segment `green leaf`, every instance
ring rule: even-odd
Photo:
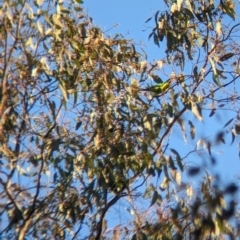
[[[222,29],[221,23],[222,22],[218,20],[216,23],[216,29],[217,37],[220,37],[222,32],[221,27]]]
[[[228,53],[224,55],[219,58],[220,61],[225,61],[229,59],[235,55],[234,53]]]
[[[232,128],[231,132],[232,138],[231,145],[232,145],[234,141],[237,134],[234,128]]]
[[[68,102],[68,93],[64,88],[60,82],[59,87],[63,95],[65,102]]]
[[[191,19],[194,19],[194,16],[191,11],[187,8],[183,8],[183,10],[182,10],[184,13],[185,14]]]
[[[196,116],[199,121],[203,121],[201,110],[200,106],[195,102],[193,100],[191,103],[191,109],[192,113]]]
[[[54,117],[55,120],[55,115],[56,105],[54,101],[52,101],[48,100],[49,106]]]
[[[221,84],[219,80],[219,76],[220,75],[216,74],[213,73],[212,77],[215,84],[219,87],[221,87]]]
[[[155,177],[153,176],[155,176],[155,172],[153,168],[152,167],[147,170],[148,175]]]
[[[77,122],[75,129],[77,131],[82,124],[82,121],[78,121],[80,122]]]
[[[215,114],[216,110],[216,108],[213,108],[210,113],[209,116],[210,117],[211,117]]]
[[[208,152],[211,157],[211,143],[209,142],[208,141],[207,146]]]
[[[159,48],[160,47],[159,43],[159,39],[157,34],[155,32],[153,35],[155,46],[156,44]]]
[[[221,131],[217,134],[216,139],[216,141],[217,143],[222,142],[224,145],[225,143],[225,141],[223,137],[224,137],[225,133],[222,131]]]
[[[176,170],[176,168],[174,164],[173,160],[171,156],[169,156],[169,166],[172,170]]]
[[[151,203],[149,207],[150,207],[155,204],[158,199],[158,195],[159,196],[157,191],[154,191],[154,194],[153,194]]]
[[[83,4],[83,0],[74,0],[75,2],[79,4]]]
[[[75,106],[77,102],[78,98],[78,92],[76,91],[74,91],[74,101],[73,105]]]
[[[137,240],[137,236],[138,235],[134,234],[131,239],[132,240]]]
[[[148,39],[152,39],[151,38],[155,33],[154,28],[153,30],[149,35]]]
[[[181,184],[181,174],[176,170],[172,170],[171,172],[173,180],[179,185]]]
[[[38,6],[41,6],[43,4],[44,0],[37,0],[36,2]]]
[[[163,83],[162,79],[157,75],[151,75],[152,78],[154,82],[156,82],[158,84]]]
[[[234,20],[235,20],[235,14],[234,7],[233,9],[234,3],[230,0],[226,2],[223,2],[222,0],[222,6],[226,14]]]
[[[174,149],[170,148],[170,149],[172,152],[176,157],[177,164],[180,170],[183,172],[183,169],[182,160],[178,152]]]
[[[158,25],[158,17],[159,11],[157,11],[155,15],[155,24]]]
[[[166,39],[167,37],[167,48],[170,52],[173,48],[173,45],[175,41],[175,38],[171,32],[167,32]]]
[[[214,75],[217,75],[217,73],[216,69],[215,64],[211,57],[207,58],[209,59],[209,61],[211,64]]]
[[[231,118],[223,127],[224,128],[230,124],[234,119],[235,118]]]
[[[151,16],[150,18],[148,18],[145,22],[145,23],[149,22],[152,18]]]
[[[61,9],[61,13],[70,14],[70,11],[66,9]]]
[[[193,60],[191,53],[191,51],[192,45],[190,40],[189,40],[187,35],[185,33],[184,37],[186,44],[187,53],[190,60]]]
[[[239,188],[238,187],[236,184],[232,183],[230,184],[225,188],[224,193],[227,194],[233,194],[237,192]]]
[[[198,69],[197,65],[196,65],[193,70],[194,77],[197,81],[199,77],[198,73]]]
[[[167,177],[168,181],[170,179],[169,176],[167,168],[166,164],[165,166],[164,164],[163,169],[166,179]]]
[[[192,167],[188,169],[188,172],[189,176],[193,176],[199,173],[200,171],[200,167]]]
[[[57,182],[58,176],[59,175],[55,172],[53,176],[53,183],[56,184]]]
[[[203,22],[203,17],[202,19],[201,14],[197,13],[195,14],[197,18],[200,22]]]
[[[238,136],[240,133],[240,124],[236,124],[235,127],[235,131]]]
[[[185,131],[185,127],[184,122],[182,118],[178,118],[177,122],[180,126],[181,127],[181,131],[184,132]]]

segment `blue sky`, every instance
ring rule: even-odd
[[[151,32],[151,27],[153,26],[153,22],[149,23],[144,22],[155,13],[157,9],[165,10],[165,4],[160,1],[155,0],[149,1],[126,0],[118,1],[111,1],[107,0],[105,1],[89,0],[84,2],[85,11],[93,18],[94,24],[100,26],[103,31],[111,30],[107,32],[108,34],[121,33],[125,37],[133,40],[138,43],[140,42],[148,45],[147,50],[149,59],[156,58],[161,58],[161,53],[153,43],[153,41],[148,41],[148,36]],[[118,27],[114,27],[114,26],[118,25]],[[111,29],[113,27],[115,28]]]

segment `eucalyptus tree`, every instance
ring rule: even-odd
[[[166,46],[166,55],[155,62],[147,62],[146,57],[134,42],[125,38],[120,34],[110,37],[92,23],[92,19],[85,14],[80,1],[16,1],[1,2],[0,27],[0,72],[1,76],[0,107],[0,155],[1,237],[11,239],[120,239],[124,238],[141,239],[199,239],[226,234],[233,237],[237,234],[228,220],[234,215],[236,207],[232,197],[225,207],[226,195],[237,193],[237,185],[231,184],[223,189],[218,185],[217,176],[212,176],[202,165],[189,163],[189,158],[205,150],[214,165],[212,153],[215,144],[197,135],[197,122],[206,122],[226,104],[229,110],[238,111],[238,96],[233,87],[239,77],[238,64],[239,49],[237,39],[238,24],[226,18],[235,18],[234,5],[232,1],[218,3],[199,1],[189,1],[165,2],[169,7],[168,11],[155,13],[155,25],[150,36],[158,46]],[[230,134],[234,143],[239,132],[238,117],[227,120],[224,127],[230,129],[216,134],[216,143],[225,143],[225,135]],[[183,156],[173,141],[173,135],[178,131],[184,136],[179,142],[196,142],[196,147]],[[186,181],[186,175],[194,176],[202,172],[198,187]],[[210,117],[206,116],[205,110],[210,108]],[[196,117],[194,121],[189,118],[189,113]],[[116,220],[116,207],[119,213]]]

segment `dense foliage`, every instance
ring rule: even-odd
[[[85,15],[80,1],[9,1],[5,0],[0,7],[0,80],[0,209],[1,223],[0,236],[7,239],[191,239],[217,239],[227,235],[233,239],[238,236],[237,193],[238,187],[233,183],[223,187],[219,175],[210,173],[217,160],[213,153],[215,147],[226,143],[225,138],[231,136],[231,144],[236,144],[240,132],[238,96],[239,61],[240,47],[238,41],[239,24],[236,18],[234,2],[230,0],[217,2],[211,1],[165,1],[169,11],[159,12],[146,21],[155,24],[149,36],[156,45],[166,49],[166,56],[160,56],[158,61],[147,62],[145,54],[131,41],[120,35],[108,37]],[[213,140],[201,136],[198,131],[202,123],[206,124],[223,109],[237,114],[225,122],[222,131],[215,133]],[[188,143],[195,147],[189,150]],[[175,138],[180,133],[183,138]],[[196,179],[194,184],[188,179]]]

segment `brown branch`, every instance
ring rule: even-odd
[[[8,40],[8,35],[6,29],[4,29],[5,31],[5,65],[3,73],[3,80],[1,86],[2,90],[1,95],[0,112],[0,118],[2,118],[6,105],[8,98],[8,88],[7,90],[8,84],[8,74],[10,63],[11,58],[16,44],[17,44],[20,30],[22,21],[22,17],[21,17],[24,7],[25,4],[23,4],[23,6],[21,10],[20,9],[19,19],[17,24],[16,33],[15,39],[12,47],[9,52],[9,54],[7,54],[7,50],[8,50],[7,46]],[[8,58],[7,56],[8,55]]]
[[[97,230],[97,237],[96,235],[95,240],[99,240],[101,239],[102,229],[103,221],[106,214],[106,213],[110,207],[114,205],[121,197],[125,196],[125,193],[123,196],[123,194],[121,195],[117,194],[107,205],[102,211],[102,213],[100,219],[98,223]]]

